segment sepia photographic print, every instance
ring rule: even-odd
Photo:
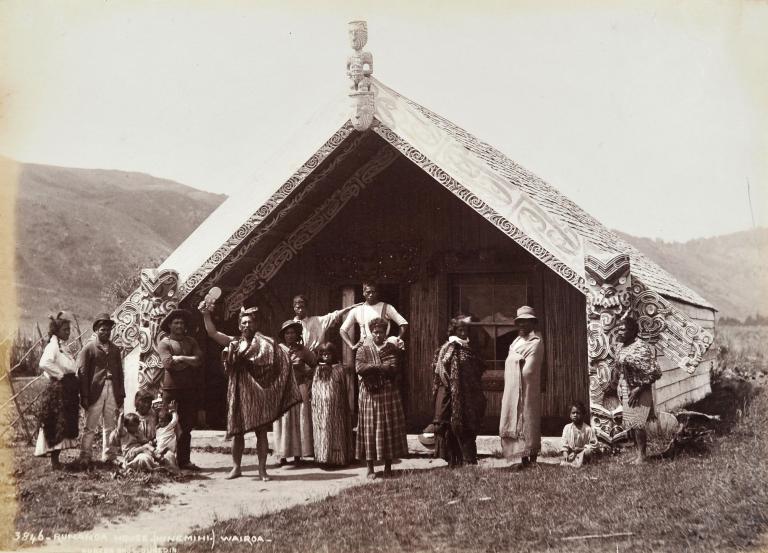
[[[313,552],[738,552],[768,550],[768,400],[765,393],[768,356],[768,3],[760,1],[365,2],[4,0],[0,10],[0,550],[80,553]]]

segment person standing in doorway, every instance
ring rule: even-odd
[[[343,341],[354,351],[371,338],[370,323],[373,319],[381,318],[387,323],[386,332],[388,335],[390,328],[390,323],[393,322],[399,326],[399,337],[393,337],[387,340],[403,350],[403,340],[408,328],[408,323],[392,305],[379,301],[378,286],[370,282],[363,282],[363,295],[365,302],[351,309],[340,329],[340,335]],[[354,327],[357,323],[360,330],[360,339],[355,343],[352,338],[354,334]]]
[[[302,341],[304,346],[314,353],[326,340],[327,331],[332,327],[338,324],[345,315],[352,309],[363,304],[357,304],[319,316],[315,315],[308,315],[307,308],[307,300],[305,295],[300,294],[293,297],[293,308],[295,315],[294,320],[300,323],[302,327],[301,334]]]

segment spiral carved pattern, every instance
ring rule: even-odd
[[[431,176],[431,177],[521,246],[575,287],[583,291],[584,287],[584,279],[572,269],[564,270],[564,264],[558,261],[544,248],[537,242],[529,238],[508,220],[499,214],[477,196],[459,183],[430,160],[421,152],[401,138],[384,124],[378,124],[373,130],[399,151],[407,158]]]
[[[309,218],[269,253],[263,261],[243,279],[239,287],[227,297],[224,304],[226,317],[231,317],[254,291],[262,288],[276,275],[278,271],[312,240],[342,209],[350,200],[358,196],[362,190],[397,159],[397,153],[389,147],[383,147],[365,164],[358,169],[355,173],[322,204],[317,208]]]
[[[713,336],[675,307],[667,300],[635,278],[632,283],[633,299],[632,303],[633,309],[637,314],[641,337],[656,345],[668,359],[691,374],[695,372],[703,357],[713,342]]]
[[[253,231],[247,241],[233,248],[226,260],[204,278],[206,284],[212,286],[219,283],[224,276],[245,256],[282,220],[298,206],[311,191],[352,154],[364,139],[364,134],[355,133],[347,140],[334,158],[320,171],[311,175],[300,189],[280,211],[273,213],[271,218],[267,221],[270,212],[263,205],[264,212],[262,222]],[[199,303],[207,291],[208,286],[204,289],[195,283],[196,288],[192,294],[194,299],[193,303]],[[320,166],[318,161],[316,166]]]
[[[339,130],[272,195],[268,201],[264,204],[239,227],[228,240],[211,255],[179,288],[179,296],[181,300],[195,290],[217,266],[229,256],[251,233],[267,217],[332,153],[337,149],[352,132],[352,124],[348,122]],[[349,151],[355,150],[352,146]]]

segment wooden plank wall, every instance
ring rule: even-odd
[[[711,392],[710,375],[716,359],[715,347],[712,345],[692,375],[682,368],[677,367],[665,357],[659,357],[658,361],[663,373],[661,378],[654,386],[654,399],[656,407],[661,411],[671,411],[701,399]],[[694,306],[668,298],[672,305],[686,314],[695,322],[715,335],[715,312],[705,308]]]
[[[407,360],[403,386],[409,431],[419,431],[432,420],[432,359],[435,350],[444,339],[448,320],[448,271],[438,265],[443,252],[465,252],[471,258],[480,250],[499,252],[493,266],[481,263],[474,270],[478,272],[528,272],[532,292],[528,301],[544,315],[542,320],[547,352],[543,416],[565,419],[569,402],[576,397],[586,399],[586,340],[584,296],[408,161],[403,159],[397,161],[372,185],[355,198],[302,250],[291,259],[265,288],[255,293],[249,301],[262,309],[264,329],[273,336],[281,322],[292,315],[291,298],[298,293],[308,294],[310,313],[321,314],[341,306],[341,286],[360,282],[329,282],[323,279],[324,264],[334,264],[333,253],[351,241],[364,249],[366,244],[419,243],[421,264],[416,281],[400,288],[409,292],[399,301],[409,304],[409,334],[407,340]],[[495,432],[498,427],[501,392],[487,392],[487,432]],[[461,272],[470,272],[465,265]]]
[[[552,271],[545,269],[541,271],[543,276],[543,336],[546,348],[546,361],[543,378],[545,388],[542,398],[542,416],[561,420],[566,424],[568,417],[568,405],[577,399],[588,405],[588,365],[586,317],[586,297]]]

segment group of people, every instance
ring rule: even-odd
[[[232,468],[226,478],[240,477],[245,433],[255,432],[259,477],[267,481],[268,431],[273,430],[274,448],[281,464],[310,457],[324,466],[344,466],[356,459],[366,462],[368,478],[376,478],[375,463],[384,461],[384,477],[392,475],[392,462],[407,454],[406,422],[398,384],[408,323],[393,306],[379,301],[376,284],[363,283],[364,302],[321,316],[308,316],[306,296],[298,295],[292,300],[295,317],[283,323],[275,339],[258,331],[258,309],[240,309],[237,337],[219,332],[212,319],[213,303],[204,301],[199,306],[207,335],[223,348],[222,358],[227,380],[227,437],[232,439]],[[79,405],[86,410],[86,427],[81,444],[81,461],[89,464],[94,436],[100,422],[103,428],[102,461],[110,462],[122,452],[124,467],[150,470],[164,465],[171,470],[198,469],[190,460],[191,430],[197,414],[194,373],[203,361],[200,346],[187,332],[193,313],[177,308],[160,324],[165,336],[156,344],[163,365],[162,401],[143,389],[136,393],[135,413],[123,414],[124,386],[120,350],[109,340],[114,323],[108,314],[99,315],[93,325],[94,335],[74,360],[63,346],[70,334],[70,321],[63,312],[50,319],[48,344],[39,363],[50,381],[42,406],[36,455],[51,454],[53,466],[59,468],[59,451],[77,445]],[[476,439],[487,407],[481,384],[485,364],[470,341],[471,316],[460,314],[451,319],[446,340],[436,351],[433,364],[433,381],[435,454],[451,466],[477,463]],[[505,367],[499,431],[504,456],[522,469],[535,463],[541,448],[541,408],[540,377],[544,348],[534,309],[523,305],[515,318],[519,336],[511,344]],[[623,344],[617,356],[618,393],[624,405],[624,426],[634,429],[639,461],[645,459],[645,421],[653,415],[651,385],[661,374],[650,346],[638,337],[637,321],[627,316],[618,335]],[[597,444],[586,406],[575,401],[562,436],[562,464],[579,467],[589,459]],[[349,381],[334,344],[326,340],[326,332],[344,318],[339,335],[354,353],[359,392],[356,433]],[[392,322],[398,326],[397,336],[389,336]],[[353,340],[355,326],[359,327],[359,340]]]
[[[80,448],[78,464],[88,468],[93,462],[93,446],[98,427],[102,426],[101,463],[114,463],[121,455],[123,464],[128,468],[151,469],[163,466],[175,472],[182,468],[195,468],[189,461],[189,436],[178,430],[182,414],[177,413],[185,403],[176,403],[172,381],[173,369],[184,363],[198,365],[201,360],[198,347],[184,362],[180,357],[165,353],[161,355],[166,370],[163,393],[165,401],[160,409],[153,409],[154,395],[141,389],[135,396],[136,413],[124,414],[123,409],[125,394],[122,352],[110,339],[115,323],[107,312],[97,315],[93,324],[93,334],[75,358],[68,351],[66,343],[70,336],[72,316],[65,311],[49,318],[48,340],[38,364],[49,381],[43,393],[39,411],[40,430],[35,447],[35,456],[50,454],[53,469],[61,468],[60,454],[63,449]],[[169,318],[162,325],[169,335],[158,347],[162,351],[173,338],[183,339],[184,326],[171,330]],[[80,406],[85,414],[85,430],[78,446]]]
[[[469,340],[470,316],[459,315],[450,320],[448,340],[436,351],[434,363],[434,385],[435,415],[433,423],[428,429],[434,433],[436,455],[442,457],[451,466],[477,463],[476,439],[485,408],[485,398],[480,386],[484,365]],[[538,320],[533,307],[521,306],[514,321],[519,333],[510,347],[505,363],[504,384],[500,414],[499,433],[504,457],[511,461],[520,461],[513,467],[523,469],[535,463],[541,448],[541,408],[540,377],[545,345],[537,328]],[[621,344],[617,352],[614,382],[623,407],[623,425],[633,433],[637,448],[637,455],[633,462],[640,463],[646,459],[646,422],[654,416],[652,384],[662,376],[653,348],[638,336],[639,330],[637,320],[627,315],[622,321],[617,336]],[[569,412],[571,422],[563,428],[561,442],[562,466],[580,467],[600,449],[594,431],[589,423],[590,415],[588,408],[580,401],[574,401]]]
[[[379,301],[377,285],[366,282],[363,287],[364,302],[321,316],[308,316],[306,296],[298,295],[293,300],[294,318],[283,322],[276,340],[258,332],[257,308],[241,309],[239,317],[240,336],[229,336],[218,331],[211,316],[212,305],[203,301],[199,306],[208,336],[223,347],[223,364],[228,378],[227,401],[227,436],[233,439],[233,466],[227,478],[240,477],[245,433],[255,432],[260,478],[267,480],[268,430],[273,429],[275,454],[282,464],[313,456],[315,462],[327,466],[345,466],[355,458],[366,461],[370,478],[375,478],[375,462],[384,461],[384,476],[390,476],[392,461],[407,454],[404,413],[397,383],[401,364],[399,360],[408,323],[393,306]],[[354,412],[349,400],[350,385],[334,344],[326,340],[327,331],[343,319],[339,334],[355,354],[355,367],[359,382],[357,432],[353,442]],[[399,336],[388,336],[391,321],[399,326]],[[360,340],[353,341],[355,324],[359,327]]]

